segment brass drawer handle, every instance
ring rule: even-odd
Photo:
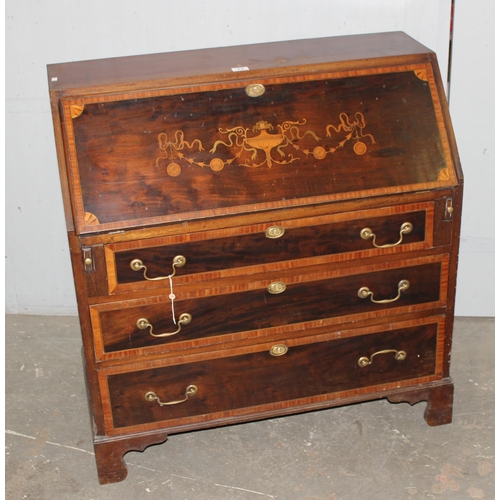
[[[155,401],[161,406],[167,406],[180,404],[187,401],[189,397],[196,395],[198,391],[198,387],[195,385],[189,385],[185,391],[185,398],[181,400],[166,402],[162,402],[159,398],[155,392],[151,391],[147,392],[145,396],[146,401],[151,402]]]
[[[181,331],[182,325],[186,325],[190,323],[193,317],[188,313],[181,314],[177,323],[179,328],[174,332],[157,334],[153,333],[153,327],[149,320],[145,318],[141,318],[137,320],[136,324],[139,329],[143,330],[149,328],[151,336],[159,338],[168,337],[175,335]]]
[[[387,248],[394,247],[402,243],[404,235],[409,233],[413,230],[413,225],[409,222],[405,222],[401,225],[400,232],[400,236],[399,240],[395,243],[391,244],[379,245],[376,244],[376,235],[372,232],[370,228],[365,228],[361,230],[360,235],[362,239],[367,240],[373,237],[373,246],[377,248]]]
[[[271,294],[278,294],[283,293],[286,289],[286,285],[284,282],[278,281],[270,284],[267,288],[268,292]]]
[[[147,267],[143,263],[143,261],[139,259],[135,259],[130,262],[130,266],[132,270],[137,271],[143,270],[143,274],[145,279],[149,281],[157,281],[169,279],[175,276],[176,271],[176,267],[183,267],[186,262],[186,258],[181,255],[174,257],[172,264],[173,271],[171,275],[153,278],[147,277]]]
[[[399,351],[395,349],[388,349],[386,350],[382,350],[375,353],[370,356],[370,358],[364,357],[359,358],[358,363],[359,367],[365,367],[372,364],[374,356],[381,355],[379,354],[395,353],[395,359],[399,361],[403,360],[407,357],[407,353],[404,351]]]
[[[358,290],[358,297],[364,299],[370,296],[371,302],[379,304],[384,304],[394,302],[398,300],[401,296],[402,292],[406,291],[410,286],[409,280],[401,280],[398,284],[398,294],[395,298],[391,299],[376,300],[373,298],[373,294],[368,287],[363,287]]]
[[[285,233],[285,228],[282,226],[271,226],[267,228],[265,232],[265,236],[270,239],[277,239],[284,235]]]

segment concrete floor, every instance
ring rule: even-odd
[[[124,482],[101,486],[97,482],[81,362],[78,319],[71,317],[8,316],[6,322],[6,499],[57,500],[155,499],[178,500],[324,500],[489,499],[494,499],[494,319],[458,318],[456,322],[451,371],[456,385],[453,424],[431,428],[423,420],[424,404],[390,404],[385,400],[253,423],[171,436],[165,444],[147,448],[144,453],[132,452],[124,456],[130,473]]]

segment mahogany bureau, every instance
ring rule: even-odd
[[[449,375],[463,178],[435,54],[401,32],[261,44],[49,65],[48,76],[58,157],[82,333],[84,358],[99,480],[104,484],[125,479],[124,453],[165,441],[169,434],[384,398],[392,402],[428,401],[424,417],[430,426],[451,422],[453,385]]]

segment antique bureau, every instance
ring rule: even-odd
[[[430,426],[451,422],[453,385],[449,375],[463,178],[435,54],[401,32],[261,44],[49,65],[48,76],[58,158],[82,333],[84,361],[100,483],[120,481],[127,475],[123,454],[165,441],[169,434],[384,398],[392,402],[426,402],[425,419]]]

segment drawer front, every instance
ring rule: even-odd
[[[83,233],[211,216],[359,197],[368,194],[382,194],[453,185],[455,179],[441,111],[437,103],[437,91],[430,64],[404,67],[359,71],[308,76],[297,75],[253,81],[213,84],[200,91],[179,88],[124,95],[92,96],[62,101],[78,233]],[[255,82],[263,86],[263,94],[251,95]]]
[[[134,372],[107,376],[113,427],[119,428],[196,416],[208,416],[222,412],[229,412],[247,407],[255,407],[394,382],[434,375],[436,371],[436,359],[438,332],[437,323],[335,340],[291,346],[284,355],[272,356],[269,350],[247,354]],[[287,341],[277,347],[284,351]],[[162,406],[158,403],[177,403]]]
[[[174,301],[174,314],[177,324],[173,323],[172,304],[168,296],[156,297],[146,301],[109,304],[103,307],[97,306],[91,308],[98,355],[156,346],[168,350],[183,349],[191,342],[203,340],[200,345],[221,342],[214,337],[231,334],[233,338],[239,333],[253,331],[253,335],[260,335],[285,325],[298,325],[309,322],[339,318],[356,315],[370,316],[387,314],[395,308],[400,308],[400,312],[443,305],[442,286],[446,279],[447,267],[446,260],[432,263],[306,282],[290,283],[282,293],[272,293],[267,289],[262,289],[190,299]],[[191,319],[184,324],[180,321],[187,312]],[[407,282],[407,287],[402,287],[401,282]]]
[[[167,277],[175,272],[176,281],[180,283],[195,280],[244,274],[265,270],[268,263],[288,268],[291,261],[329,256],[331,261],[341,256],[344,260],[375,255],[382,252],[407,251],[432,246],[434,204],[429,202],[416,205],[398,206],[387,209],[368,211],[362,215],[352,213],[295,220],[279,221],[275,224],[259,225],[226,230],[106,245],[106,259],[108,271],[108,284],[111,293],[168,286]],[[173,265],[177,256],[182,256],[185,260],[182,266]],[[380,212],[393,212],[383,216],[369,216]]]

